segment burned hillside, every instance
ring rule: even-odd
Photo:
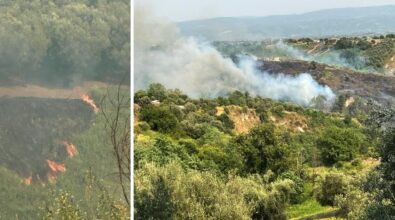
[[[333,67],[328,65],[305,61],[296,60],[284,61],[280,62],[276,61],[260,60],[259,64],[259,69],[263,71],[275,74],[280,73],[291,75],[297,75],[301,73],[309,73],[321,84],[327,85],[339,95],[340,94],[355,95],[367,99],[372,99],[384,105],[393,105],[395,102],[395,77],[373,74],[361,73],[353,70],[342,68]]]
[[[57,99],[24,97],[0,97],[0,164],[17,173],[23,178],[25,178],[25,183],[30,184],[33,182],[46,182],[55,179],[54,175],[58,172],[63,172],[65,168],[62,163],[69,156],[74,156],[76,152],[76,148],[70,141],[73,135],[79,133],[89,127],[93,115],[93,111],[86,103],[79,99]]]

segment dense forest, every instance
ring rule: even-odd
[[[147,90],[140,90],[134,93],[134,162],[134,214],[136,219],[283,219],[305,217],[335,217],[351,219],[391,219],[395,218],[393,192],[393,147],[395,135],[393,124],[387,122],[393,120],[395,111],[357,98],[351,104],[346,97],[340,96],[329,112],[310,108],[305,108],[285,102],[280,102],[260,97],[252,97],[247,92],[236,91],[225,97],[206,99],[192,99],[179,90],[167,89],[160,84],[151,84]]]
[[[36,0],[29,1],[14,0],[0,1],[0,103],[1,107],[0,144],[0,219],[130,219],[130,165],[124,161],[130,158],[130,2],[123,0]]]
[[[74,0],[70,1],[58,0],[38,0],[30,1],[16,0],[0,1],[0,80],[5,83],[21,81],[25,82],[50,83],[63,86],[69,86],[82,80],[101,80],[119,83],[122,79],[128,85],[130,78],[130,20],[129,1],[121,0],[112,1],[108,0]]]

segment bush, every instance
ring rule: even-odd
[[[365,210],[368,206],[370,202],[369,194],[358,189],[353,189],[348,191],[344,194],[339,194],[335,196],[335,205],[340,208],[341,215],[347,219],[351,220],[368,219],[365,213]]]
[[[303,199],[304,187],[304,181],[292,171],[288,171],[280,175],[280,177],[283,179],[288,179],[293,181],[294,185],[293,190],[290,195],[290,201],[292,204],[296,204],[301,203]]]
[[[335,49],[346,49],[351,48],[353,47],[353,43],[350,39],[343,37],[338,40],[334,46]]]
[[[317,144],[321,151],[321,156],[324,164],[328,165],[332,165],[338,162],[347,161],[353,160],[361,147],[364,141],[364,135],[359,131],[355,129],[347,128],[340,128],[332,126],[325,130],[322,136],[318,139]]]
[[[322,205],[329,205],[333,206],[335,201],[335,196],[338,195],[344,195],[346,192],[348,184],[349,184],[344,175],[345,174],[335,173],[330,173],[326,175],[322,181],[319,186],[318,191],[316,195],[317,201]]]
[[[243,93],[239,91],[234,91],[236,92],[231,93],[229,97],[229,100],[230,104],[235,105],[241,106],[245,106],[247,104],[246,99],[245,93],[244,95]]]
[[[244,172],[249,173],[264,173],[270,170],[277,174],[279,174],[287,170],[292,164],[290,151],[289,147],[282,138],[281,133],[277,130],[273,124],[266,124],[264,125],[260,125],[250,131],[250,133],[238,136],[232,141],[232,145],[239,150],[244,159]]]
[[[170,111],[169,107],[163,106],[157,107],[152,105],[148,105],[148,106],[142,108],[140,112],[140,119],[147,122],[151,128],[151,129],[162,132],[168,133],[174,131],[178,124],[178,121],[176,116]]]
[[[152,83],[154,84],[150,84],[149,87],[147,91],[148,96],[153,100],[157,100],[162,101],[167,97],[167,91],[165,87],[161,84],[157,83]]]

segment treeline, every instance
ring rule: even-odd
[[[67,86],[74,81],[89,79],[120,82],[122,80],[128,82],[130,54],[130,24],[129,1],[121,0],[112,1],[108,0],[74,0],[70,1],[54,0],[42,0],[28,1],[18,0],[16,1],[2,1],[0,8],[0,77],[4,80],[9,78],[45,82],[56,83]]]
[[[159,84],[153,84],[146,90],[137,91],[134,96],[135,108],[135,147],[134,152],[135,164],[135,219],[145,219],[151,217],[162,218],[283,219],[289,217],[288,206],[303,203],[311,199],[318,201],[323,206],[345,206],[341,201],[345,200],[352,186],[364,177],[350,175],[350,170],[361,170],[363,157],[377,157],[378,135],[359,123],[355,115],[332,113],[326,113],[312,109],[307,109],[288,103],[282,103],[236,91],[227,96],[210,99],[192,99],[178,90],[169,90]],[[255,127],[245,133],[235,133],[235,123],[231,119],[235,106],[246,115],[252,108],[261,120]],[[281,122],[289,116],[305,118],[307,130],[296,133],[292,126],[300,126],[300,122],[295,122],[289,127],[281,127]],[[326,171],[319,174],[314,171],[319,168]],[[360,121],[365,121],[363,116],[357,116]],[[224,108],[224,112],[219,112],[218,107]],[[339,111],[345,110],[339,106]]]

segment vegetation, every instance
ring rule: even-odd
[[[130,215],[130,210],[126,201],[123,196],[118,176],[117,161],[109,138],[110,134],[106,126],[107,123],[105,118],[103,112],[99,112],[92,120],[88,128],[68,139],[77,147],[78,154],[72,158],[67,158],[65,162],[66,171],[57,175],[56,181],[52,182],[47,182],[45,178],[42,184],[35,180],[29,185],[24,184],[22,178],[11,170],[4,167],[0,167],[0,184],[2,201],[0,205],[2,207],[0,215],[0,219],[121,219],[128,219]],[[117,93],[117,88],[112,88],[108,90],[93,90],[91,96],[95,99],[96,103],[100,103],[100,99],[105,95],[108,97],[115,97]],[[115,101],[116,99],[110,98],[105,100],[99,107],[109,115],[116,115],[116,109],[110,104],[110,100]],[[124,105],[118,117],[125,122],[129,113],[129,108]],[[129,92],[126,88],[121,90],[123,96],[129,97]],[[126,186],[127,194],[129,194],[130,184]]]
[[[114,1],[101,0],[97,1],[88,0],[58,1],[23,1],[2,1],[0,12],[0,67],[0,76],[2,80],[12,77],[39,83],[49,83],[68,86],[82,80],[103,80],[117,83],[122,80],[129,83],[130,41],[129,1],[120,0]]]
[[[363,189],[364,183],[375,165],[367,165],[368,161],[378,161],[371,157],[378,148],[378,133],[369,128],[370,121],[366,119],[369,113],[355,105],[354,110],[359,114],[328,113],[259,97],[252,97],[247,93],[236,91],[225,97],[206,99],[192,99],[177,90],[169,90],[155,83],[145,90],[135,92],[134,102],[138,109],[135,113],[135,136],[134,143],[135,175],[134,214],[137,219],[189,218],[240,219],[285,219],[291,217],[304,217],[312,215],[335,216],[358,216],[364,213],[367,206],[359,205],[348,205],[350,200],[357,198],[368,198]],[[261,118],[254,127],[240,133],[236,133],[237,127],[241,125],[233,112],[240,111],[244,114],[237,117],[251,117],[252,111]],[[342,113],[346,108],[343,103],[337,107]],[[160,120],[172,122],[161,124]]]

